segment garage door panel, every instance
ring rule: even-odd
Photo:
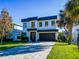
[[[54,41],[55,39],[55,33],[40,33],[39,36],[39,40],[42,41]]]

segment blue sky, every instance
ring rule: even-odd
[[[36,16],[41,17],[45,16],[58,15],[59,11],[59,10],[64,9],[64,7],[65,5],[68,0],[0,0],[0,12],[3,8],[7,8],[7,9],[12,17],[13,18],[13,22],[18,24],[22,25],[21,20],[23,18],[31,17]]]

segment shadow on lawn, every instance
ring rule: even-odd
[[[25,45],[27,46],[18,47],[10,49],[3,51],[0,52],[0,56],[7,56],[11,55],[22,54],[31,53],[43,51],[45,49],[46,49],[52,45],[47,45],[49,46],[45,45],[41,46],[43,45]]]

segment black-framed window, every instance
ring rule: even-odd
[[[45,21],[45,27],[49,26],[48,25],[48,21]]]
[[[55,21],[51,21],[51,26],[55,25]]]
[[[35,26],[35,22],[31,22],[31,27],[34,28]]]
[[[39,22],[39,27],[42,27],[42,22]]]

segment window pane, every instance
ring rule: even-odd
[[[48,24],[48,21],[45,21],[45,25],[47,28]]]
[[[25,23],[23,25],[25,29],[27,27],[27,23]]]
[[[31,22],[31,27],[35,27],[35,22]]]
[[[55,23],[55,21],[51,21],[51,22],[52,27]]]
[[[42,22],[39,22],[39,27],[42,27]]]

